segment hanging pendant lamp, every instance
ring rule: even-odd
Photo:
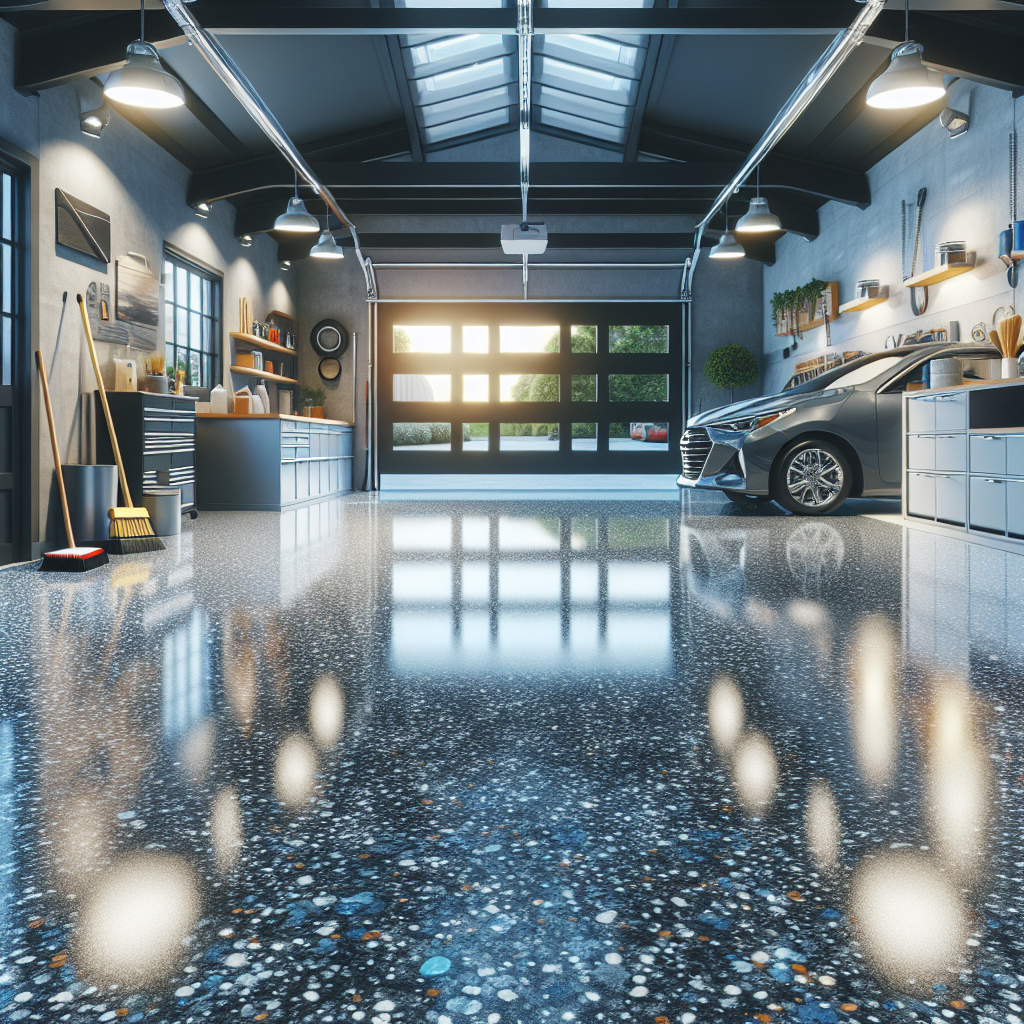
[[[760,164],[757,168],[757,195],[752,199],[747,213],[739,219],[735,226],[735,231],[754,233],[764,233],[782,230],[781,220],[770,211],[767,200],[760,196],[759,185],[759,178]]]
[[[182,85],[176,77],[164,69],[156,50],[152,45],[144,41],[145,6],[142,0],[140,38],[130,43],[127,48],[125,65],[108,76],[103,91],[105,97],[112,101],[138,107],[153,109],[168,109],[184,105],[185,99]]]
[[[744,249],[736,240],[732,231],[728,230],[728,223],[729,217],[727,200],[725,212],[726,230],[720,238],[718,243],[710,249],[709,257],[713,259],[735,259],[744,258],[746,254]]]
[[[298,193],[297,171],[295,177],[295,195],[288,200],[286,211],[275,220],[274,230],[296,233],[311,233],[320,231],[319,221],[308,212]]]
[[[942,98],[946,92],[945,80],[942,74],[925,66],[922,59],[923,46],[909,39],[909,0],[905,0],[905,41],[893,50],[888,68],[871,83],[865,100],[869,106],[879,109],[907,109],[922,106]]]
[[[329,229],[329,216],[328,214],[327,223],[318,240],[311,250],[309,255],[314,258],[336,260],[344,258],[343,250],[337,244]]]

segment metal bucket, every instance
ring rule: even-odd
[[[149,513],[154,532],[159,537],[178,535],[181,531],[181,489],[176,487],[151,488],[144,493],[142,503]]]
[[[116,465],[63,465],[62,469],[72,526],[77,544],[99,543],[109,539],[109,524],[108,509],[117,505],[118,491],[118,474]]]

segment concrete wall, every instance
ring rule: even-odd
[[[48,367],[53,361],[63,291],[68,291],[68,305],[51,382],[60,443],[67,462],[88,461],[81,422],[86,405],[80,398],[94,391],[94,379],[84,348],[84,335],[74,297],[92,282],[109,284],[114,295],[116,257],[131,251],[145,255],[153,268],[159,268],[165,242],[224,276],[224,335],[237,328],[238,297],[248,296],[257,317],[272,308],[293,311],[291,282],[278,271],[276,244],[269,237],[259,237],[250,249],[241,249],[234,234],[234,209],[219,203],[208,220],[199,220],[185,202],[189,171],[115,112],[100,140],[84,136],[79,129],[79,111],[99,105],[99,89],[91,82],[49,90],[36,97],[23,97],[13,90],[15,32],[9,24],[0,20],[0,140],[27,153],[36,163],[32,185],[35,203],[31,237],[36,281],[29,313],[34,347],[41,348]],[[58,254],[55,242],[54,188],[58,187],[111,215],[111,263],[107,266],[83,256],[79,262]],[[53,463],[39,396],[33,393],[35,491],[39,501],[31,538],[35,544],[57,536],[51,501]],[[121,346],[100,344],[100,360],[111,375],[113,355],[125,352]]]
[[[991,329],[994,310],[1007,303],[1021,309],[1021,288],[1010,290],[1004,266],[998,259],[998,234],[1008,222],[1008,135],[1015,118],[1018,135],[1024,135],[1024,103],[1016,103],[1009,92],[961,80],[950,87],[948,105],[971,114],[969,133],[952,140],[936,119],[868,172],[873,202],[865,211],[833,202],[820,209],[820,236],[811,243],[790,234],[777,243],[777,264],[764,270],[763,346],[765,357],[764,385],[766,393],[778,392],[793,372],[793,364],[825,349],[825,332],[822,327],[804,336],[796,353],[783,361],[782,351],[791,341],[774,337],[770,306],[772,293],[800,286],[815,277],[839,282],[841,304],[853,298],[857,280],[876,278],[889,287],[889,302],[859,313],[847,314],[831,325],[833,348],[872,351],[882,350],[887,335],[909,334],[959,321],[962,341],[969,341],[976,323]],[[937,243],[962,239],[977,255],[977,270],[931,287],[926,314],[914,317],[901,269],[901,200],[913,205],[920,187],[927,187],[918,270],[932,268]]]

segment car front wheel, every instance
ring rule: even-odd
[[[798,443],[784,452],[775,469],[772,490],[772,498],[785,509],[798,515],[827,515],[842,505],[851,490],[853,479],[848,459],[838,447],[827,441],[809,439]]]

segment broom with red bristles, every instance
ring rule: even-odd
[[[58,486],[69,547],[45,553],[39,571],[82,572],[107,564],[109,559],[105,550],[95,547],[78,547],[75,542],[62,472],[61,462],[45,368],[41,351],[37,349],[35,353],[42,386],[53,453]]]
[[[134,507],[128,485],[109,407],[93,340],[88,314],[83,297],[79,294],[77,298],[81,313],[86,338],[109,435],[118,470],[121,487],[126,506],[108,509],[108,515],[110,520],[108,548],[111,554],[126,554],[165,549],[164,543],[155,535],[147,508]]]

